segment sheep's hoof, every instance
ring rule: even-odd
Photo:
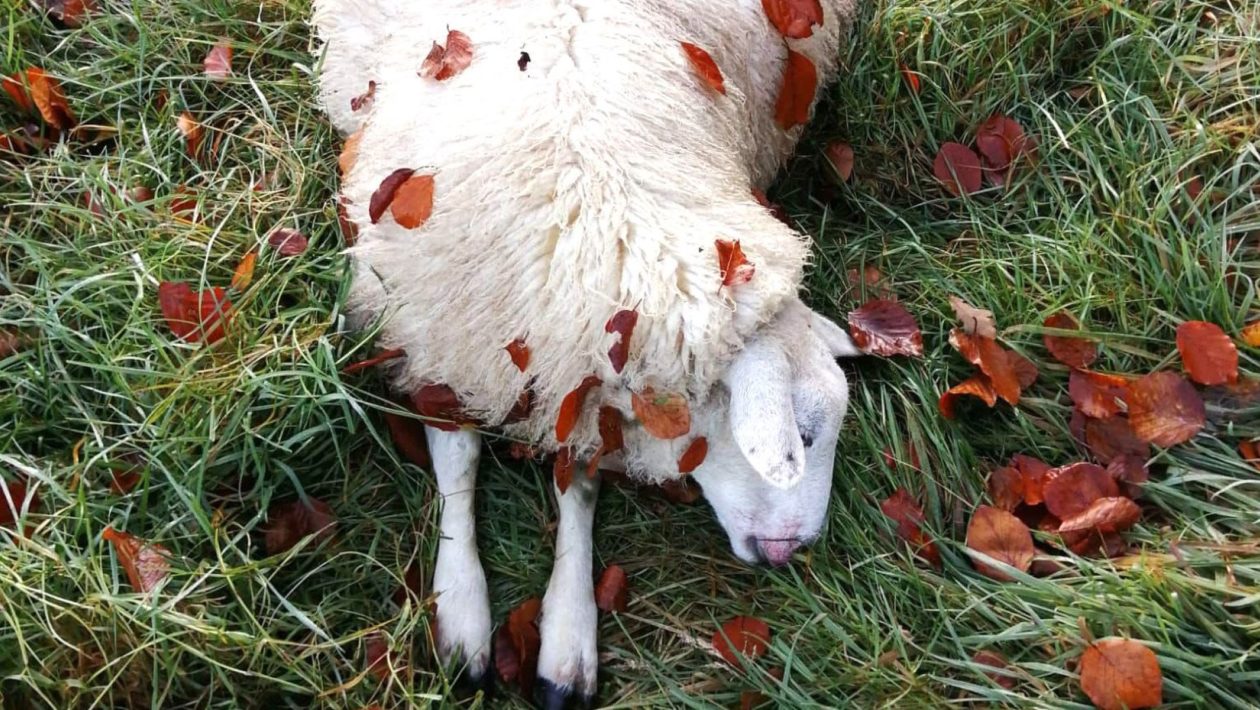
[[[594,693],[585,695],[575,692],[574,686],[566,686],[558,685],[543,677],[538,677],[535,686],[535,698],[538,706],[546,710],[564,710],[571,707],[581,708],[585,710],[593,707]]]
[[[456,689],[459,694],[466,696],[474,696],[480,691],[486,699],[494,696],[495,686],[495,677],[493,657],[487,667],[475,672],[470,669],[460,674],[456,682]]]

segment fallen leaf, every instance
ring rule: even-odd
[[[1010,691],[1016,687],[1017,679],[1011,676],[1008,670],[1009,664],[1006,658],[997,652],[986,650],[981,650],[974,654],[971,659],[973,663],[995,669],[995,671],[983,671],[984,675],[994,683]]]
[[[226,328],[231,320],[232,306],[223,288],[217,287],[195,292],[184,282],[160,282],[158,290],[159,307],[168,326],[177,338],[191,342],[216,343],[224,337]]]
[[[967,547],[1024,572],[1029,570],[1035,552],[1030,531],[1026,525],[1011,513],[988,506],[980,506],[973,515],[968,527],[966,538]],[[1011,581],[1011,577],[1001,570],[974,559],[973,564],[981,574],[1000,581]]]
[[[500,424],[500,426],[517,423],[528,420],[532,416],[534,403],[533,379],[518,396],[517,401]]]
[[[0,479],[0,527],[5,527],[16,530],[16,522],[24,512],[28,513],[35,512],[40,508],[40,499],[37,491],[28,487],[26,483],[21,481],[7,481]]]
[[[762,620],[745,616],[738,616],[723,624],[719,631],[715,632],[712,638],[713,647],[727,662],[738,668],[742,668],[741,658],[753,660],[761,656],[768,650],[771,633],[767,624]]]
[[[440,81],[444,81],[456,75],[465,69],[472,61],[472,45],[469,37],[462,32],[455,30],[448,30],[445,46],[434,42],[418,73],[423,78],[430,78]]]
[[[1240,333],[1240,339],[1247,345],[1254,348],[1260,348],[1260,319],[1247,323],[1242,329]]]
[[[901,75],[913,94],[919,94],[921,89],[920,79],[917,72],[911,70],[908,65],[902,63],[900,66]]]
[[[956,328],[951,330],[948,341],[968,362],[979,367],[988,378],[995,393],[1011,405],[1018,404],[1022,388],[1020,376],[1016,369],[1017,361],[1012,359],[1009,352],[1004,349],[991,338],[978,335],[969,335],[960,329]],[[1032,380],[1036,378],[1035,367],[1033,367]]]
[[[372,224],[378,223],[381,217],[393,201],[398,190],[402,184],[412,177],[415,171],[408,168],[401,168],[394,171],[384,178],[370,198],[369,211],[370,220]]]
[[[452,388],[446,384],[431,383],[422,386],[411,393],[410,398],[415,409],[420,415],[428,420],[425,424],[444,431],[456,431],[465,425],[476,426],[479,422],[465,413],[463,404]]]
[[[1056,468],[1047,472],[1044,479],[1043,494],[1046,508],[1062,521],[1084,512],[1099,498],[1119,496],[1118,485],[1102,466],[1086,462],[1080,462]]]
[[[274,230],[268,235],[268,244],[282,257],[292,257],[304,253],[308,247],[308,240],[302,233],[295,229],[281,227]]]
[[[225,80],[230,77],[232,73],[231,62],[233,50],[227,45],[226,40],[222,40],[210,49],[203,61],[204,74],[209,78],[216,80]]]
[[[1044,502],[1044,482],[1046,474],[1052,469],[1049,465],[1036,458],[1022,454],[1015,454],[1008,465],[1021,473],[1022,481],[1021,491],[1026,504],[1035,506]]]
[[[682,41],[681,45],[687,58],[693,69],[703,82],[713,90],[724,96],[726,92],[723,77],[719,68],[708,52],[694,44]]]
[[[758,204],[765,208],[777,219],[781,222],[790,227],[794,226],[792,220],[783,207],[779,204],[770,202],[764,192],[754,187],[750,190],[752,195]],[[749,277],[752,277],[750,272]]]
[[[1131,639],[1107,638],[1090,645],[1082,655],[1079,668],[1081,689],[1100,710],[1134,710],[1162,705],[1162,675],[1157,656],[1144,645]]]
[[[1020,471],[1013,467],[1008,466],[996,469],[990,473],[987,483],[987,489],[989,496],[995,507],[1008,511],[1014,511],[1016,507],[1024,502],[1024,477]]]
[[[430,468],[432,461],[428,452],[426,436],[423,424],[415,419],[391,412],[385,412],[384,416],[387,428],[394,446],[404,459],[425,470]]]
[[[186,110],[177,117],[177,127],[185,142],[185,148],[187,155],[195,160],[199,160],[204,138],[204,127]]]
[[[867,353],[884,356],[896,355],[923,356],[923,344],[921,332],[913,317],[901,304],[891,300],[874,299],[848,314],[848,321],[852,337],[858,348]]]
[[[1203,401],[1190,383],[1176,373],[1164,371],[1147,375],[1131,383],[1128,389],[1129,421],[1135,434],[1145,441],[1165,448],[1188,441],[1203,428],[1206,420],[1206,413]]]
[[[23,71],[0,79],[0,85],[23,111],[28,112],[36,111],[45,123],[59,130],[67,130],[73,127],[76,121],[60,84],[57,80],[38,67],[30,67]]]
[[[1062,541],[1071,552],[1081,557],[1096,557],[1100,556],[1112,558],[1126,554],[1128,550],[1128,544],[1120,533],[1101,533],[1091,530],[1060,532]]]
[[[1058,532],[1065,533],[1084,531],[1091,531],[1102,533],[1122,532],[1132,527],[1140,518],[1141,510],[1133,501],[1126,497],[1112,496],[1097,499],[1086,509],[1074,515],[1062,519]]]
[[[951,295],[949,299],[950,304],[961,325],[963,332],[992,339],[997,337],[997,332],[993,313],[988,310],[975,307],[958,297]]]
[[[899,488],[880,504],[881,512],[896,523],[896,534],[910,545],[914,554],[931,565],[939,569],[942,563],[936,543],[921,529],[925,519],[922,509],[906,489]]]
[[[562,443],[567,440],[578,422],[587,392],[603,383],[596,375],[589,375],[573,390],[566,394],[561,403],[557,417],[555,430],[557,441]]]
[[[257,259],[257,252],[251,250],[242,259],[234,271],[230,284],[233,289],[239,291],[246,289],[252,281],[253,276]]]
[[[531,58],[528,52],[522,51],[518,59],[517,64],[519,71],[524,72],[527,68]]]
[[[824,148],[823,154],[834,172],[840,183],[847,182],[851,177],[854,166],[854,152],[852,147],[847,143],[839,141],[833,141]]]
[[[1014,373],[1021,392],[1035,383],[1039,376],[1039,371],[1036,366],[1032,361],[1013,351],[1005,351],[1005,358],[1008,362],[1009,366]]]
[[[746,283],[751,280],[755,272],[755,265],[746,258],[738,240],[731,241],[720,239],[715,240],[721,282],[723,286],[732,286]]]
[[[1094,341],[1078,337],[1043,334],[1043,342],[1048,351],[1060,362],[1073,368],[1086,368],[1098,358],[1097,345]],[[1049,329],[1080,331],[1079,322],[1068,312],[1058,312],[1045,319],[1042,326]]]
[[[981,167],[979,158],[972,150],[961,144],[953,142],[948,142],[942,145],[934,161],[933,172],[946,191],[955,196],[974,193],[981,189]]]
[[[96,7],[95,0],[38,0],[38,4],[53,17],[66,26],[74,28],[80,26],[86,14],[95,11]]]
[[[404,606],[408,601],[415,603],[424,598],[424,588],[423,575],[418,562],[411,562],[403,574],[403,584],[396,589],[393,595],[394,602],[400,607]]]
[[[541,600],[532,597],[523,602],[509,613],[507,621],[501,626],[496,637],[494,659],[500,680],[507,685],[516,682],[524,696],[531,698],[541,640],[536,620],[541,609]]]
[[[964,396],[971,396],[981,399],[990,408],[995,407],[998,396],[987,376],[980,374],[968,379],[952,387],[940,396],[938,403],[938,409],[945,418],[950,419],[955,418],[955,403],[958,398]]]
[[[1092,371],[1074,369],[1069,376],[1069,395],[1076,408],[1088,417],[1105,418],[1122,412],[1129,382],[1127,377]]]
[[[508,353],[511,360],[518,370],[523,372],[527,369],[530,359],[530,350],[528,346],[522,338],[517,338],[504,347]]]
[[[385,350],[372,357],[352,363],[344,367],[340,371],[342,375],[350,375],[376,366],[388,361],[404,357],[406,357],[406,351],[401,348],[394,348]]]
[[[553,477],[559,493],[563,495],[571,484],[576,463],[572,447],[565,446],[558,449],[553,462]]]
[[[605,333],[618,333],[618,339],[609,349],[608,356],[614,371],[619,374],[623,371],[628,358],[631,338],[638,319],[638,311],[622,309],[616,312],[605,324]]]
[[[111,543],[133,590],[147,594],[159,586],[166,578],[169,572],[169,551],[161,545],[144,541],[130,534],[107,527],[102,534],[102,538]]]
[[[327,503],[314,498],[308,498],[309,504],[301,500],[273,503],[268,511],[266,523],[263,527],[264,546],[269,556],[288,551],[308,535],[315,535],[317,540],[329,539],[335,533],[336,519],[335,514]]]
[[[700,466],[704,461],[707,455],[708,449],[707,439],[704,437],[697,437],[691,442],[678,461],[678,470],[680,474],[686,474],[690,473]]]
[[[641,392],[631,392],[632,409],[639,421],[648,433],[660,439],[673,439],[688,433],[691,424],[689,408],[683,396],[672,392],[656,392],[652,387],[647,387]]]
[[[800,39],[812,36],[814,25],[822,25],[824,20],[820,0],[762,0],[762,7],[768,20],[784,38]]]
[[[1083,443],[1095,459],[1106,464],[1121,456],[1134,456],[1145,460],[1149,454],[1149,445],[1135,433],[1128,418],[1120,415],[1098,419],[1085,417],[1083,423]]]
[[[603,455],[617,451],[624,447],[623,426],[622,417],[620,411],[614,407],[607,405],[601,405],[598,410],[597,425],[601,440],[601,444],[588,463],[587,472],[588,478],[594,478]]]
[[[399,185],[390,204],[391,213],[397,224],[406,229],[415,229],[421,227],[432,214],[435,184],[433,175],[412,175]],[[373,204],[376,202],[373,195]]]
[[[807,122],[817,86],[817,74],[815,64],[804,55],[788,48],[783,78],[775,108],[775,121],[782,129],[789,130]]]
[[[365,639],[365,670],[381,681],[387,681],[397,668],[403,667],[396,663],[391,652],[388,637],[379,631],[368,634]]]
[[[1117,483],[1123,495],[1131,499],[1136,499],[1142,496],[1142,487],[1149,479],[1149,472],[1146,466],[1144,457],[1128,454],[1124,454],[1114,457],[1107,467],[1107,472]]]
[[[353,113],[370,107],[373,103],[377,85],[374,80],[369,80],[367,88],[363,93],[353,97],[350,100],[350,106]]]
[[[624,612],[627,607],[627,589],[628,579],[624,570],[618,565],[611,565],[603,570],[595,586],[596,607],[605,612],[616,613]]]
[[[136,465],[128,466],[121,464],[116,467],[111,467],[110,474],[111,478],[110,485],[110,492],[116,495],[125,495],[135,488],[142,480],[141,466]]]
[[[1025,135],[1022,127],[1017,121],[1001,115],[994,115],[981,124],[977,130],[976,144],[982,158],[986,172],[994,184],[1001,185],[1005,183],[1015,162],[1026,156],[1032,155],[1035,150],[1035,141]]]
[[[1200,384],[1211,386],[1235,382],[1238,378],[1239,355],[1236,346],[1226,333],[1217,325],[1202,321],[1188,321],[1181,324],[1176,330],[1176,345],[1190,379]]]

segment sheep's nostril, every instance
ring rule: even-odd
[[[773,566],[777,567],[785,565],[791,561],[792,556],[802,545],[802,541],[798,538],[790,538],[786,539],[758,539],[756,547],[764,559]]]

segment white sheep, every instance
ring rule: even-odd
[[[678,456],[698,437],[706,437],[709,455],[694,473],[741,559],[784,564],[798,546],[816,538],[824,522],[838,432],[847,404],[847,383],[834,357],[858,354],[845,331],[805,307],[798,298],[809,239],[780,222],[754,198],[787,159],[802,129],[777,126],[775,114],[790,48],[812,61],[820,85],[835,71],[839,39],[856,0],[823,0],[823,20],[807,38],[785,39],[768,20],[764,6],[792,5],[781,0],[428,0],[316,0],[315,21],[325,53],[319,88],[326,112],[343,135],[357,134],[357,157],[341,185],[349,216],[359,227],[351,308],[359,320],[382,319],[381,346],[406,349],[393,383],[405,392],[434,383],[449,386],[467,414],[489,424],[504,422],[527,388],[535,401],[529,418],[501,429],[551,452],[563,446],[584,461],[598,449],[597,405],[616,406],[625,422],[625,449],[601,461],[653,482],[679,477]],[[481,439],[472,429],[450,432],[427,428],[443,509],[435,578],[439,651],[475,678],[488,673],[491,627],[485,579],[476,551],[472,498]],[[560,706],[569,696],[590,700],[596,677],[596,612],[592,589],[591,528],[598,481],[578,474],[566,492],[558,491],[557,561],[543,603],[538,672],[546,706]],[[387,213],[372,225],[368,205],[385,176],[403,167],[434,178],[433,212],[419,228],[403,228]],[[637,425],[629,397],[647,389],[681,394],[690,405],[691,427],[685,436],[660,440]],[[471,64],[442,81],[419,72],[434,43],[446,43],[450,29],[464,33],[472,44]],[[737,240],[756,270],[748,282],[723,286],[716,242]],[[572,433],[560,442],[556,425],[564,397],[593,374],[598,380]],[[604,325],[622,309],[638,312],[624,371],[616,371],[607,353],[620,337]],[[704,48],[722,71],[725,94],[708,87],[684,54],[681,41]],[[504,349],[519,338],[531,351],[523,372]],[[351,106],[375,82],[371,106]]]

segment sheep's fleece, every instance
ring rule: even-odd
[[[744,341],[797,297],[809,239],[774,218],[750,193],[765,186],[789,155],[802,129],[784,131],[774,123],[775,104],[789,47],[812,59],[822,84],[835,72],[839,34],[852,14],[853,0],[825,0],[825,21],[805,40],[784,40],[768,21],[760,0],[316,0],[315,20],[325,55],[320,88],[325,109],[342,134],[360,133],[358,157],[342,184],[349,216],[360,228],[350,306],[361,323],[383,316],[380,346],[405,348],[408,357],[395,371],[395,385],[404,392],[432,382],[452,386],[469,413],[488,424],[503,421],[524,389],[533,387],[535,406],[530,420],[503,428],[508,434],[554,451],[555,423],[562,398],[592,373],[604,384],[588,396],[579,425],[567,442],[583,458],[598,448],[595,401],[616,406],[633,422],[629,389],[684,392],[694,411],[719,411],[715,384]],[[371,225],[367,205],[383,178],[401,167],[435,176],[433,215],[418,229],[403,229],[388,213]],[[655,443],[637,426],[627,426],[628,467],[639,476],[660,478],[659,461],[673,462],[692,438],[721,423],[712,416],[698,416],[688,437]],[[468,33],[473,49],[471,65],[447,81],[423,78],[417,72],[434,42],[446,43],[448,28]],[[757,271],[749,283],[722,287],[715,239],[738,240]],[[618,336],[604,331],[608,319],[621,308],[639,311],[627,365],[620,375],[612,369],[607,352]],[[725,77],[726,95],[717,94],[697,76],[679,44],[685,40],[708,50]],[[527,370],[521,373],[503,348],[521,337],[532,352]],[[365,92],[370,80],[377,84],[371,106],[353,112],[350,99]]]

